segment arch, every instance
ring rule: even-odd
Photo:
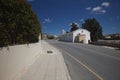
[[[75,38],[74,42],[76,42],[85,43],[86,41],[86,35],[84,34],[80,34],[80,33],[76,35]]]

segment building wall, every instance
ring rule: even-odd
[[[82,29],[78,29],[78,30],[68,33],[64,34],[60,36],[60,40],[63,41],[75,42],[75,37],[79,35],[85,35],[85,38],[84,43],[88,43],[89,41],[90,39],[91,41],[90,36],[90,32],[88,30]]]
[[[75,37],[80,34],[81,35],[85,35],[85,39],[86,39],[84,43],[88,43],[89,40],[91,40],[90,37],[90,32],[84,29],[79,29],[73,32],[73,43],[75,41]]]
[[[73,41],[73,34],[71,33],[67,33],[65,34],[60,36],[60,40],[62,41],[66,41],[71,42]]]
[[[86,41],[86,35],[85,34],[83,35],[78,35],[75,37],[75,41],[73,42],[80,42],[85,43]]]

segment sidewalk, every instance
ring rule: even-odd
[[[62,55],[58,50],[46,42],[44,41],[41,42],[42,46],[42,52],[37,60],[26,70],[25,70],[24,74],[20,77],[15,79],[16,80],[71,80],[69,74],[65,63]],[[52,53],[47,53],[47,51],[52,51]]]

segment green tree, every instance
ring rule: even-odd
[[[85,20],[85,21],[82,25],[83,30],[84,29],[88,29],[86,30],[90,31],[91,39],[93,41],[97,41],[98,39],[102,39],[103,37],[102,32],[102,28],[99,23],[95,18],[93,18],[89,19]]]
[[[78,26],[77,24],[73,22],[70,26],[71,26],[70,32],[74,31],[80,28]]]
[[[35,14],[32,10],[30,5],[23,0],[20,4],[19,1],[20,0],[0,0],[0,46],[5,45],[3,46],[8,45],[19,44],[28,43],[37,42],[39,39],[39,35],[41,32],[41,27],[36,15]]]

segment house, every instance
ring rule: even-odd
[[[76,30],[72,32],[66,33],[61,33],[63,34],[59,36],[60,41],[74,42],[88,43],[91,41],[90,36],[90,32],[88,30],[84,29],[79,29],[77,30]]]

